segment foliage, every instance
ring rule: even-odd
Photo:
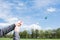
[[[38,38],[42,39],[43,37],[43,39],[47,38],[51,39],[54,38],[52,39],[60,38],[60,28],[52,30],[33,30],[32,28],[31,33],[27,33],[29,32],[27,30],[23,30],[25,31],[19,33],[20,37],[23,38],[34,38],[34,39]],[[5,37],[13,38],[12,37],[14,36],[12,34],[4,36]]]

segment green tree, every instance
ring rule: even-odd
[[[59,27],[56,31],[57,37],[58,38],[60,38],[60,29]]]
[[[32,38],[35,38],[36,34],[35,36],[35,32],[33,28],[32,30],[31,35]]]
[[[38,31],[36,28],[35,33],[36,38],[39,38],[39,29]]]
[[[43,30],[40,30],[39,37],[41,38],[45,38],[45,34]]]

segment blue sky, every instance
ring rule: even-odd
[[[4,26],[4,27],[8,25],[12,24],[18,21],[19,20],[23,20],[24,23],[23,24],[21,28],[21,30],[25,29],[28,30],[32,28],[35,29],[40,29],[38,30],[42,29],[46,29],[45,30],[49,29],[53,29],[60,28],[60,0],[0,0],[0,26]],[[47,19],[44,18],[47,17]]]

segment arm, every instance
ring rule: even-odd
[[[19,32],[14,31],[13,38],[13,40],[20,40]]]
[[[11,25],[5,28],[1,29],[0,30],[0,37],[1,37],[13,30],[14,30],[15,26],[15,24],[14,24],[12,25]]]
[[[20,40],[19,31],[20,33],[20,27],[22,23],[21,21],[17,23],[15,29],[14,28],[13,40]]]

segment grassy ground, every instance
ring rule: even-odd
[[[20,39],[23,40],[60,40],[60,39]],[[14,39],[8,38],[0,38],[0,40],[12,40]]]

